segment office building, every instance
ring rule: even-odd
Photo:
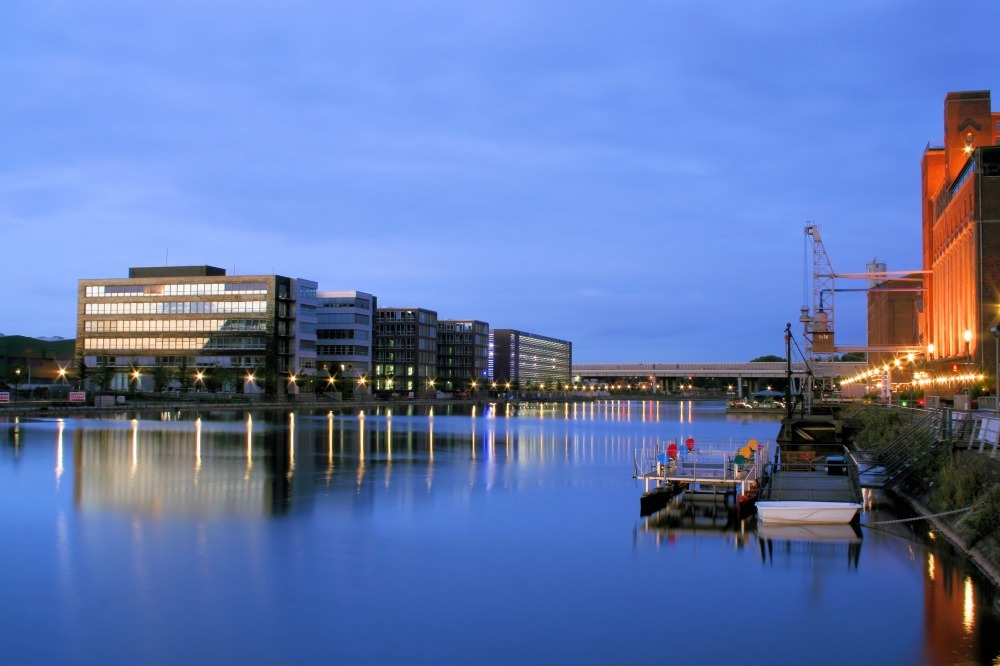
[[[376,297],[369,293],[357,291],[322,291],[317,294],[318,307],[317,314],[317,364],[320,379],[327,377],[334,389],[346,390],[355,388],[363,378],[366,382],[372,368],[374,319],[377,303]]]
[[[492,370],[491,379],[501,383],[510,382],[519,388],[525,388],[529,385],[570,383],[572,368],[572,342],[510,329],[490,330],[490,366]]]
[[[485,322],[474,320],[439,320],[437,326],[437,385],[440,390],[448,392],[457,391],[466,391],[472,388],[481,388],[488,379],[488,355],[489,325]]]
[[[374,338],[374,389],[382,395],[434,392],[437,368],[437,312],[420,308],[376,308]]]
[[[128,278],[79,279],[76,352],[82,356],[94,379],[95,370],[112,375],[109,388],[151,390],[171,387],[198,388],[198,384],[236,390],[294,393],[316,372],[316,282],[277,275],[227,275],[225,269],[209,266],[181,266],[173,267],[130,268]]]

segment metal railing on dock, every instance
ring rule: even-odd
[[[634,450],[634,478],[644,480],[647,493],[652,483],[655,487],[671,483],[697,484],[703,488],[725,486],[745,492],[751,483],[757,483],[763,478],[768,464],[770,444],[766,441],[759,445],[756,440],[736,441],[717,441],[699,444],[692,448],[672,440]]]

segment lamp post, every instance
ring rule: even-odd
[[[995,413],[1000,414],[1000,325],[994,325],[989,329],[995,340],[995,349],[994,402],[994,409]]]
[[[967,402],[966,409],[971,410],[972,406],[972,390],[971,367],[972,363],[971,354],[971,345],[972,333],[969,329],[965,330],[963,335],[966,347],[967,365],[967,376],[968,380],[967,395]]]

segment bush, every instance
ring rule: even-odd
[[[986,491],[990,484],[990,477],[985,467],[975,458],[950,455],[938,474],[939,498],[941,505],[948,509],[957,509],[972,505]]]
[[[968,522],[971,530],[967,543],[970,547],[987,537],[995,534],[1000,526],[1000,486],[994,485],[985,495],[982,501]]]
[[[859,416],[862,425],[854,441],[855,446],[859,449],[879,450],[892,443],[906,429],[907,425],[895,410],[876,408],[865,409]]]

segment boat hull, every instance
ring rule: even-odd
[[[849,523],[853,521],[861,508],[861,504],[845,502],[787,501],[759,501],[756,503],[758,520],[768,524],[800,524],[805,523],[828,524],[840,524]]]

